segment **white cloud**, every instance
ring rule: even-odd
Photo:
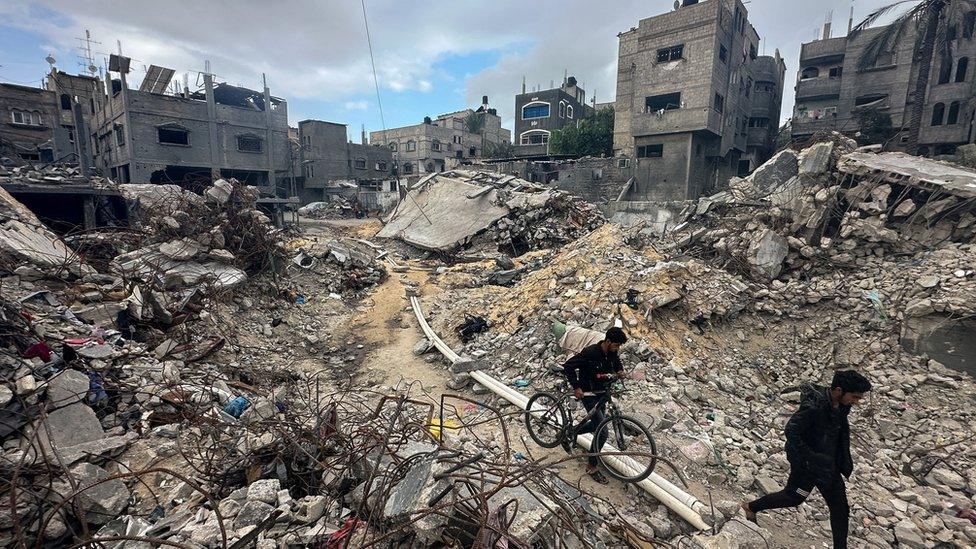
[[[344,103],[343,108],[350,111],[356,110],[359,111],[364,111],[370,108],[371,104],[369,101],[350,101]]]

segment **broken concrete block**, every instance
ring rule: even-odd
[[[746,180],[748,181],[758,189],[762,191],[769,191],[777,188],[786,183],[792,178],[798,175],[798,161],[796,153],[788,148],[776,154],[775,156],[754,171]]]
[[[451,373],[466,373],[483,369],[484,366],[482,362],[469,356],[462,356],[450,366]]]
[[[233,185],[224,179],[219,179],[212,184],[212,186],[206,189],[205,193],[204,193],[207,199],[218,204],[225,204],[228,202],[233,191]]]
[[[906,217],[912,214],[916,209],[916,204],[910,199],[905,199],[896,206],[893,212],[893,217]]]
[[[90,381],[88,376],[75,370],[65,370],[49,380],[47,391],[47,399],[50,404],[58,409],[74,403],[83,402],[89,390]]]
[[[128,505],[130,493],[123,481],[118,478],[95,484],[106,479],[110,476],[108,472],[100,467],[89,463],[81,463],[69,469],[69,473],[79,485],[80,492],[75,499],[85,514],[85,519],[90,523],[98,525],[104,524],[114,519],[122,513]]]
[[[187,238],[174,240],[164,243],[159,246],[159,251],[168,258],[177,261],[187,261],[194,258],[203,252],[202,246],[194,240]]]
[[[425,338],[420,341],[414,346],[412,351],[415,356],[420,356],[430,351],[433,347],[433,343]]]
[[[268,504],[274,504],[277,500],[277,493],[281,488],[279,479],[262,479],[254,482],[249,485],[247,491],[247,499],[261,501]]]
[[[799,167],[798,173],[802,175],[820,175],[826,173],[830,167],[831,158],[834,150],[834,144],[831,140],[826,142],[818,143],[806,149],[801,152],[798,159]]]
[[[780,275],[783,262],[788,254],[789,248],[786,238],[769,229],[765,229],[752,239],[748,251],[748,261],[755,275],[768,280],[772,280]]]

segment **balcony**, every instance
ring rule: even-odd
[[[796,88],[796,100],[839,98],[841,90],[841,78],[818,77],[799,81]]]
[[[831,58],[843,58],[846,52],[847,40],[846,36],[824,40],[819,40],[801,45],[801,52],[800,61],[802,65],[816,61],[824,61]]]
[[[721,115],[710,108],[699,108],[685,108],[648,113],[638,112],[634,114],[632,122],[632,133],[636,136],[684,132],[708,129],[710,125],[721,129]]]

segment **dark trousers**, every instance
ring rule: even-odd
[[[583,396],[582,403],[588,414],[596,407],[596,411],[590,417],[575,428],[576,435],[594,432],[605,417],[605,401],[602,396]],[[607,432],[602,432],[597,447],[597,451],[601,450],[607,439]],[[598,461],[596,457],[589,457],[587,462],[593,467],[598,466]]]
[[[834,549],[844,549],[848,547],[847,542],[850,510],[847,499],[844,479],[840,474],[835,472],[829,479],[821,479],[812,473],[792,468],[786,486],[782,491],[766,495],[748,504],[750,510],[756,513],[771,509],[795,507],[804,502],[814,487],[818,488],[826,503],[829,510]]]

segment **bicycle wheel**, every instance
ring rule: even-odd
[[[568,420],[567,412],[562,404],[561,399],[550,393],[541,392],[534,395],[529,399],[525,413],[525,424],[530,436],[536,443],[544,448],[553,448],[559,445],[564,437]]]
[[[607,474],[620,481],[630,483],[636,483],[648,477],[653,471],[656,465],[656,444],[649,430],[634,418],[623,415],[607,417],[597,428],[594,434],[590,452],[598,454],[597,459],[603,464]],[[620,452],[634,452],[629,457],[636,471],[635,475],[627,475],[611,467],[609,462],[611,457],[625,457],[621,456],[599,455],[600,449],[599,441],[601,437],[605,440],[605,444],[613,446]]]

